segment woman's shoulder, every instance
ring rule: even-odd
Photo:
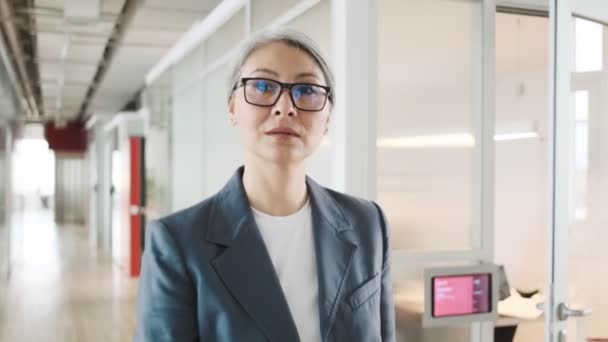
[[[209,214],[215,200],[216,194],[186,208],[178,210],[159,219],[159,220],[166,224],[173,226],[174,225],[181,225],[184,223],[189,223],[193,221],[199,221]]]
[[[355,234],[362,255],[367,256],[376,256],[378,261],[383,260],[389,245],[388,226],[383,212],[380,206],[374,201],[351,195],[330,189],[324,188],[325,192],[340,210],[341,214],[351,229],[350,231]]]
[[[216,194],[198,203],[186,208],[177,211],[167,215],[150,221],[147,226],[147,230],[152,230],[151,233],[155,230],[166,230],[175,240],[190,239],[198,235],[204,236],[204,231],[207,227],[207,223],[213,210]]]
[[[323,200],[319,201],[323,205],[337,208],[339,210],[326,210],[327,213],[341,216],[346,223],[350,226],[358,237],[363,241],[367,241],[373,244],[381,244],[382,240],[388,240],[388,230],[385,216],[380,206],[374,201],[355,196],[331,189],[323,187],[321,187]]]
[[[379,205],[374,201],[355,196],[331,189],[323,187],[323,189],[326,193],[337,205],[343,212],[346,217],[352,216],[357,217],[362,215],[376,219],[378,218],[378,215],[382,215],[382,211]]]

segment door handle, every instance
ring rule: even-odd
[[[561,303],[558,307],[557,313],[558,319],[562,321],[566,320],[571,317],[584,317],[588,316],[592,314],[592,309],[588,308],[580,309],[572,309],[568,307],[565,303]]]

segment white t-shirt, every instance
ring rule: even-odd
[[[309,202],[307,202],[302,209],[292,215],[280,217],[268,215],[252,208],[254,218],[264,241],[277,274],[302,342],[321,342],[320,331],[318,297],[317,269],[312,224],[312,214]]]

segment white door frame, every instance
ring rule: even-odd
[[[570,154],[563,151],[571,151],[573,123],[570,119],[571,111],[571,76],[574,52],[571,21],[574,15],[602,22],[608,23],[608,8],[604,0],[550,0],[550,81],[549,142],[549,203],[547,236],[548,240],[547,276],[547,299],[545,304],[546,342],[559,342],[566,341],[567,321],[558,318],[558,310],[561,304],[568,304],[568,267],[569,185],[569,172]]]

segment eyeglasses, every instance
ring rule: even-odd
[[[331,87],[308,83],[283,83],[275,80],[263,78],[241,78],[241,85],[235,86],[235,89],[243,85],[245,99],[247,103],[258,106],[265,107],[272,107],[277,103],[284,89],[289,89],[290,98],[294,106],[298,109],[304,111],[321,111],[325,106],[328,97],[331,91]]]

